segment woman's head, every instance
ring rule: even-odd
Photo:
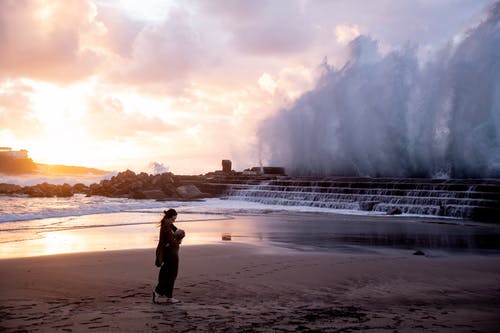
[[[167,209],[169,210],[164,210],[165,218],[169,219],[175,216],[177,216],[177,213],[175,209]]]
[[[167,209],[169,210],[164,210],[164,216],[161,220],[160,222],[160,226],[164,227],[163,226],[169,223],[173,223],[174,222],[176,217],[177,217],[177,211],[176,213],[175,209]]]

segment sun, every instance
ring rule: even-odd
[[[39,122],[42,135],[37,138],[36,142],[31,143],[29,149],[31,157],[40,163],[55,164],[80,164],[86,162],[87,158],[83,153],[90,142],[85,126],[82,126],[82,119],[85,115],[86,111],[86,106],[85,97],[89,88],[88,86],[83,84],[65,87],[60,87],[55,85],[37,82],[32,84],[34,91],[31,98],[33,112]]]

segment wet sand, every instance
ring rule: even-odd
[[[229,234],[233,241],[262,246],[276,246],[309,251],[358,252],[375,253],[384,248],[404,249],[408,251],[422,250],[433,255],[442,252],[475,253],[500,253],[500,224],[483,224],[459,220],[400,216],[363,216],[331,214],[275,212],[263,214],[215,214],[185,213],[180,210],[176,225],[186,231],[187,236],[184,241],[184,245],[204,245],[221,243],[221,235]],[[158,238],[158,222],[163,214],[142,212],[138,211],[65,217],[10,223],[0,223],[0,259],[70,253],[138,249],[145,249],[156,245]]]
[[[79,253],[0,260],[0,331],[67,332],[269,332],[346,332],[357,331],[382,332],[497,332],[500,325],[500,257],[471,255],[417,256],[406,250],[380,251],[376,254],[301,251],[258,245],[225,242],[220,244],[183,246],[181,250],[181,267],[174,294],[183,303],[172,305],[152,304],[151,292],[156,283],[158,270],[154,265],[154,249]]]

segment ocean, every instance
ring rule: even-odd
[[[138,200],[122,198],[112,198],[77,194],[72,197],[64,198],[34,198],[23,196],[0,196],[0,258],[96,250],[152,247],[157,235],[157,224],[161,218],[164,209],[175,208],[180,215],[176,223],[188,229],[196,222],[212,223],[216,221],[234,220],[233,216],[250,215],[264,215],[274,212],[304,212],[329,213],[333,210],[310,207],[282,207],[242,201],[211,199],[198,202],[163,202],[152,200]],[[208,241],[198,234],[197,237],[186,237],[186,243],[198,243]],[[117,241],[117,234],[135,234],[121,242]],[[84,243],[75,241],[76,234],[80,238],[87,235]]]
[[[258,245],[305,250],[336,251],[366,251],[370,252],[393,248],[412,250],[424,249],[433,252],[445,250],[476,252],[493,251],[500,249],[500,226],[475,223],[452,219],[439,219],[415,216],[388,216],[377,213],[371,213],[310,207],[269,205],[235,200],[211,199],[194,202],[161,202],[153,200],[140,200],[94,196],[88,197],[79,194],[68,198],[35,198],[16,196],[0,196],[0,258],[23,257],[78,252],[154,248],[158,238],[158,225],[164,209],[175,208],[178,212],[177,226],[185,230],[188,236],[184,239],[184,245],[219,243],[228,241],[252,243]]]

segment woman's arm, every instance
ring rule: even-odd
[[[167,226],[167,227],[162,228],[162,233],[164,240],[165,245],[167,244],[178,247],[180,243],[180,240],[177,240],[171,228]]]

